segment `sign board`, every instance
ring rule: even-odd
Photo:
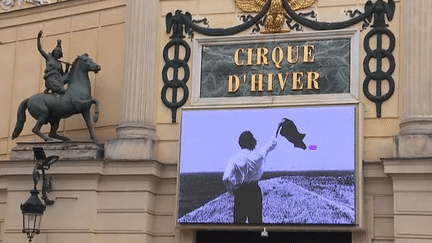
[[[194,74],[193,105],[205,104],[242,103],[249,99],[258,102],[288,101],[295,102],[305,95],[309,101],[327,100],[331,103],[339,99],[358,100],[358,31],[345,31],[295,33],[276,35],[268,35],[215,38],[196,38],[194,45]]]

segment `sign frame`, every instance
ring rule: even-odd
[[[303,108],[309,108],[313,107],[317,108],[324,107],[354,107],[355,111],[355,166],[355,184],[356,188],[355,195],[355,208],[356,222],[352,225],[301,225],[271,225],[263,224],[259,225],[249,224],[182,224],[178,222],[179,217],[180,181],[180,164],[178,168],[175,219],[176,226],[183,229],[201,229],[236,230],[260,230],[264,227],[271,231],[290,230],[299,230],[322,231],[322,230],[338,232],[355,232],[364,230],[364,204],[363,171],[362,162],[363,140],[363,115],[364,113],[362,104],[358,102],[348,104],[337,104],[308,106]],[[269,106],[265,105],[248,105],[250,106],[234,107],[224,107],[216,106],[210,107],[190,106],[182,108],[182,115],[183,111],[216,110],[255,109],[302,108],[295,106],[289,106],[273,105]],[[179,144],[180,149],[179,162],[181,157],[181,140]],[[182,118],[181,128],[182,126],[183,120]],[[184,132],[182,129],[181,134]]]
[[[360,34],[360,30],[347,29],[349,30],[318,31],[299,33],[275,34],[264,35],[246,36],[214,37],[198,37],[194,39],[192,88],[191,103],[194,106],[234,105],[261,104],[279,104],[302,105],[325,104],[338,104],[355,103],[359,100],[360,90],[360,73],[359,75],[360,65]],[[202,51],[206,46],[229,45],[233,43],[238,44],[249,44],[266,43],[272,41],[301,41],[326,40],[347,39],[349,38],[351,42],[350,55],[350,88],[349,93],[337,94],[318,94],[296,95],[237,97],[204,98],[200,97],[201,89],[201,69]]]

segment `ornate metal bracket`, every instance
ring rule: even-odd
[[[382,0],[377,0],[374,4],[370,0],[365,3],[365,12],[346,21],[327,23],[329,22],[320,22],[306,18],[292,10],[287,0],[282,0],[283,6],[291,19],[304,26],[317,30],[331,30],[347,28],[356,24],[362,21],[370,23],[374,18],[374,23],[372,28],[366,36],[364,42],[364,47],[367,54],[364,60],[363,65],[366,77],[363,83],[363,91],[366,97],[376,104],[376,111],[377,117],[381,117],[381,111],[382,103],[390,98],[394,92],[395,84],[391,75],[394,71],[395,67],[395,60],[392,54],[395,46],[395,38],[385,21],[385,17],[391,22],[395,11],[395,5],[394,0],[389,0],[385,2]],[[269,0],[261,12],[252,18],[247,18],[246,22],[240,25],[228,28],[205,28],[196,24],[189,12],[184,13],[180,10],[175,11],[175,15],[168,13],[166,17],[167,33],[173,32],[172,39],[165,47],[163,53],[164,59],[166,63],[162,71],[162,78],[164,82],[161,97],[164,104],[172,110],[172,122],[176,123],[176,111],[185,104],[188,99],[189,91],[186,85],[190,75],[189,67],[187,63],[190,56],[190,46],[183,40],[185,37],[183,33],[190,34],[194,31],[209,36],[227,36],[236,34],[255,25],[264,18],[271,5],[271,0]],[[387,35],[390,40],[390,44],[387,49],[383,49],[382,35]],[[377,46],[373,51],[370,47],[371,38],[376,35]],[[389,64],[389,70],[383,72],[383,59],[387,57]],[[375,71],[370,70],[370,62],[372,58],[376,58],[376,67]],[[377,86],[373,95],[369,88],[371,81],[375,81]],[[389,88],[383,95],[382,84],[386,80]],[[177,96],[179,88],[183,89],[183,96],[179,101]],[[174,47],[174,58],[169,60],[169,50]],[[184,47],[184,56],[180,59],[180,47]],[[167,97],[169,88],[172,89],[170,102]],[[179,72],[181,68],[183,71],[183,78],[179,80]],[[170,68],[172,68],[171,79],[167,76]]]
[[[44,200],[45,204],[47,205],[51,205],[55,204],[53,200],[48,199],[47,193],[51,192],[52,191],[52,187],[51,178],[46,178],[46,176],[45,171],[50,169],[50,166],[54,163],[59,159],[59,156],[55,156],[55,155],[47,157],[45,155],[43,148],[33,148],[34,150],[35,155],[34,159],[35,165],[33,172],[34,189],[37,189],[37,183],[38,183],[40,179],[40,175],[42,172],[42,182],[43,180],[42,189],[42,194],[41,199]]]

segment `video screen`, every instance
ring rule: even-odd
[[[356,106],[331,106],[324,107],[231,109],[215,110],[183,110],[181,128],[181,141],[178,209],[177,220],[180,225],[196,224],[237,225],[356,225]]]

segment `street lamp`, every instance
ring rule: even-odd
[[[34,157],[35,167],[33,173],[34,188],[30,191],[31,195],[29,199],[25,203],[20,206],[23,216],[23,233],[26,233],[30,243],[31,242],[35,234],[40,234],[40,229],[41,219],[44,212],[46,208],[46,205],[50,205],[54,204],[54,201],[48,199],[47,193],[51,191],[51,181],[48,181],[45,176],[45,170],[48,170],[52,164],[56,162],[60,158],[57,156],[52,156],[46,157],[43,148],[39,147],[33,148],[34,152]],[[39,192],[37,189],[37,184],[40,178],[39,169],[42,173],[43,180],[42,191],[42,198],[45,202],[44,205],[38,196]]]
[[[23,204],[21,204],[21,208],[23,216],[23,233],[26,233],[30,243],[32,241],[33,236],[40,233],[40,227],[42,216],[46,208],[46,204],[45,206],[38,197],[39,192],[36,188],[30,191],[31,195],[29,199]]]

